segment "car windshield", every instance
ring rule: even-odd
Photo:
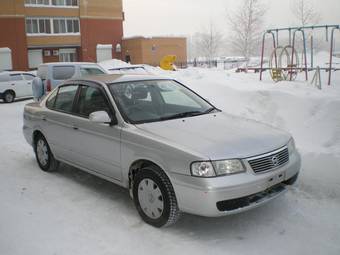
[[[175,81],[171,80],[152,80],[150,81],[142,81],[118,83],[110,84],[109,87],[119,109],[125,120],[133,124],[137,124],[161,121],[180,118],[190,117],[209,113],[217,109],[192,91]]]

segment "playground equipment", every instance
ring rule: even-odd
[[[299,60],[298,55],[295,49],[288,45],[284,47],[280,46],[275,48],[272,53],[269,62],[269,68],[270,74],[273,80],[277,82],[279,81],[286,80],[291,77],[292,81],[296,79],[297,75],[296,67],[300,66],[299,65]],[[295,57],[292,62],[291,57],[291,56]],[[293,70],[291,70],[291,67],[293,67]]]
[[[175,71],[176,69],[176,68],[175,64],[174,64],[176,60],[176,56],[174,55],[168,55],[164,57],[163,58],[160,63],[160,67],[164,70]]]
[[[311,50],[311,62],[310,67],[308,67],[307,58],[307,47],[305,31],[310,30],[314,31],[315,30],[325,29],[326,33],[326,41],[329,41],[329,29],[331,29],[330,50],[330,59],[328,68],[319,68],[319,70],[324,70],[329,72],[328,85],[331,84],[332,71],[339,71],[340,69],[332,67],[334,44],[334,34],[336,30],[340,30],[340,25],[321,25],[319,26],[291,27],[286,28],[272,29],[267,30],[263,35],[262,44],[260,76],[260,80],[262,80],[264,70],[269,70],[273,80],[277,82],[283,80],[295,80],[299,72],[304,72],[306,81],[308,80],[308,71],[317,70],[314,67],[314,48],[313,34],[311,37],[310,52]],[[268,34],[271,37],[273,42],[273,49],[269,63],[269,68],[263,68],[264,59],[265,41]],[[296,33],[300,33],[302,37],[303,48],[301,65],[300,66],[299,55],[296,49]],[[283,31],[288,31],[289,35],[289,45],[285,46],[286,47],[279,46],[279,32]],[[286,60],[286,62],[282,61]]]

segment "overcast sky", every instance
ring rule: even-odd
[[[203,26],[212,20],[218,27],[221,32],[228,33],[225,16],[228,9],[235,9],[239,5],[240,1],[234,0],[144,0],[123,0],[125,14],[124,31],[125,37],[140,35],[147,36],[170,35],[191,35],[201,30]],[[296,21],[291,13],[292,0],[262,0],[268,7],[266,18],[265,28],[269,28],[296,25]],[[312,1],[321,14],[323,24],[340,24],[340,0],[309,0]]]

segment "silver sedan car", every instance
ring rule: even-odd
[[[28,143],[32,145],[40,168],[45,171],[53,171],[57,169],[60,162],[68,164],[127,188],[142,219],[149,224],[157,227],[168,226],[176,222],[182,212],[211,217],[222,216],[241,212],[261,205],[283,194],[287,187],[296,181],[300,168],[300,157],[295,147],[293,138],[288,133],[254,121],[238,117],[222,112],[192,90],[175,80],[153,76],[131,75],[102,75],[68,81],[56,88],[41,103],[30,103],[25,106],[23,132]]]

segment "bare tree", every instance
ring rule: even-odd
[[[234,51],[248,59],[252,56],[258,52],[259,48],[263,22],[264,16],[266,12],[265,7],[260,0],[242,0],[241,4],[236,12],[228,12],[227,17],[229,22],[231,33],[231,38],[230,42],[232,47]]]
[[[220,49],[223,42],[223,36],[217,29],[211,21],[208,28],[202,29],[205,31],[196,34],[196,49],[205,57],[210,61],[219,54]]]
[[[310,0],[293,0],[291,3],[291,8],[294,15],[300,26],[313,25],[318,24],[321,18],[321,17],[320,13],[316,10],[313,4]]]

